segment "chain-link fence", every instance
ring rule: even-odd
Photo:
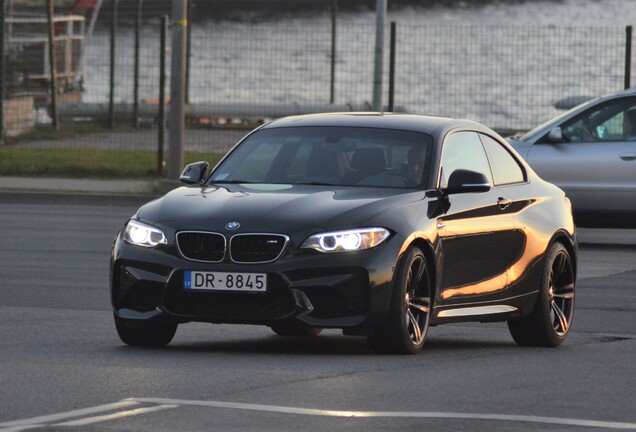
[[[169,26],[163,47],[161,17],[170,13],[170,0],[77,1],[75,10],[58,10],[54,21],[57,111],[61,130],[54,139],[32,139],[33,132],[20,139],[10,138],[35,128],[37,134],[53,128],[46,11],[31,10],[29,15],[14,9],[4,17],[4,134],[8,144],[0,151],[13,153],[0,159],[0,175],[22,173],[18,159],[58,156],[61,160],[83,156],[71,169],[84,175],[124,175],[102,167],[107,153],[120,166],[128,164],[125,175],[155,175],[159,136],[160,86],[162,70],[166,74],[165,83],[170,83]],[[335,2],[323,2],[310,13],[266,15],[217,16],[198,2],[192,2],[188,44],[186,159],[217,158],[254,126],[281,115],[325,111],[369,110],[372,97],[375,24],[374,20],[343,18],[330,8]],[[526,130],[557,114],[555,102],[566,97],[603,95],[622,89],[630,72],[625,58],[632,40],[625,27],[601,28],[541,26],[514,26],[402,25],[396,22],[395,106],[408,112],[470,118],[501,131]],[[26,172],[30,174],[73,175],[50,167]],[[385,61],[384,95],[389,88],[389,63]],[[17,168],[1,162],[11,160]]]

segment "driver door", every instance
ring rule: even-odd
[[[448,196],[448,210],[438,218],[437,225],[442,245],[442,257],[439,305],[448,305],[495,300],[504,297],[507,284],[507,271],[513,251],[513,241],[515,226],[509,199],[498,195],[496,189],[492,188],[487,192],[465,193],[452,194]],[[474,171],[483,174],[492,187],[493,177],[486,153],[478,134],[474,132],[463,131],[453,133],[446,137],[443,150],[439,186],[444,189],[452,172],[459,169]]]

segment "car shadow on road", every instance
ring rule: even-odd
[[[366,337],[356,337],[337,335],[323,335],[315,337],[290,337],[273,335],[264,337],[226,340],[220,341],[211,340],[189,341],[179,342],[178,335],[168,347],[158,348],[143,348],[143,350],[161,351],[166,354],[171,353],[233,354],[294,355],[357,355],[361,356],[376,355],[367,342]],[[505,341],[498,338],[490,340],[479,338],[475,339],[464,336],[453,336],[449,337],[432,337],[425,343],[422,355],[462,351],[475,353],[479,351],[512,350],[520,348],[511,340]],[[122,346],[121,349],[141,349]]]

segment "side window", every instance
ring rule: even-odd
[[[606,122],[610,137],[617,137],[611,140],[630,141],[636,141],[636,106],[631,106],[626,110],[621,112],[608,121]],[[622,136],[620,133],[622,130]]]
[[[562,135],[565,141],[574,143],[579,142],[589,142],[594,141],[594,137],[592,134],[591,129],[589,125],[589,119],[586,115],[578,117],[573,121],[570,122],[562,128]]]
[[[442,160],[442,168],[440,180],[440,187],[445,188],[448,184],[448,179],[453,172],[458,169],[468,170],[478,172],[486,176],[488,182],[492,184],[492,177],[487,157],[483,146],[476,132],[457,132],[447,136],[444,144]]]
[[[629,141],[636,140],[636,98],[630,98],[609,102],[586,111],[564,124],[562,128],[563,139],[567,142],[598,142]]]
[[[508,150],[497,141],[489,136],[481,134],[479,135],[486,149],[490,162],[493,174],[494,181],[494,185],[501,185],[526,182],[525,172],[514,157],[508,151]]]

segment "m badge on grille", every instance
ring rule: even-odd
[[[240,227],[240,223],[236,222],[228,222],[225,227],[229,230],[235,230],[239,228]]]

